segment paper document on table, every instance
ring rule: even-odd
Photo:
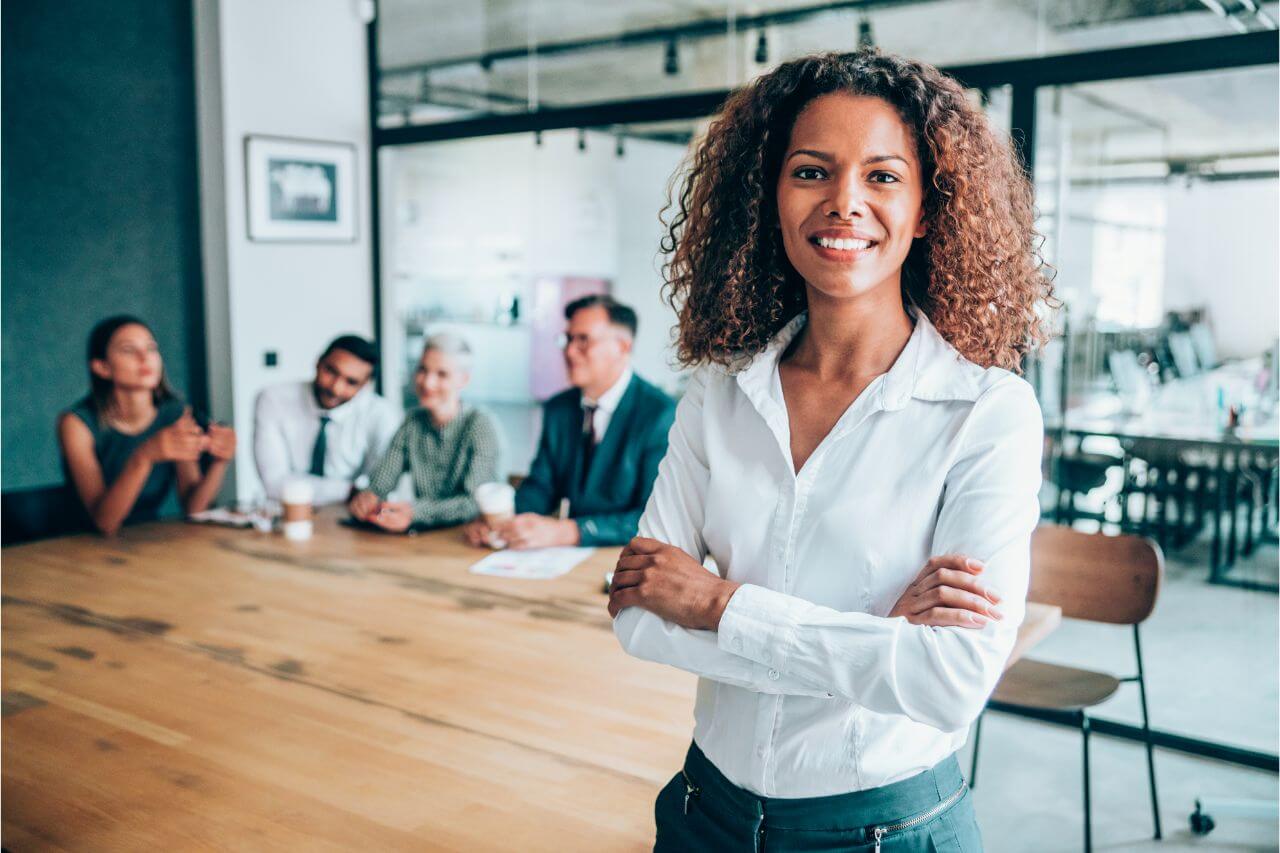
[[[498,551],[487,556],[470,567],[471,573],[526,579],[550,579],[566,574],[593,553],[594,549],[589,547],[553,547],[520,551],[514,550]]]

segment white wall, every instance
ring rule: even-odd
[[[666,204],[669,178],[680,168],[685,150],[672,144],[642,140],[626,140],[625,159],[616,160],[617,220],[620,235],[615,293],[619,300],[635,308],[640,319],[634,358],[637,371],[668,391],[675,390],[677,379],[671,330],[676,322],[675,312],[663,301],[661,265],[664,259],[659,253],[659,245],[664,232],[658,215]]]
[[[1277,318],[1280,314],[1280,260],[1277,256],[1277,235],[1280,231],[1280,181],[1273,179],[1193,183],[1190,187],[1172,183],[1167,192],[1167,223],[1165,304],[1169,310],[1207,305],[1220,356],[1226,358],[1255,356],[1276,343]]]
[[[200,133],[202,221],[213,415],[232,422],[239,435],[234,491],[240,500],[251,499],[259,489],[251,453],[253,400],[258,391],[269,384],[311,377],[316,357],[328,340],[345,331],[373,335],[369,205],[367,75],[364,23],[353,0],[195,0]],[[246,231],[244,136],[272,135],[355,144],[357,235],[355,242],[319,244],[249,242]],[[278,354],[276,367],[263,366],[267,350]]]

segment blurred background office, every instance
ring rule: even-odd
[[[63,484],[53,419],[83,392],[83,339],[96,319],[127,310],[153,326],[171,378],[192,405],[235,427],[241,443],[221,498],[248,503],[261,498],[251,454],[253,397],[267,384],[308,378],[325,343],[344,331],[373,337],[381,350],[380,391],[399,407],[413,406],[413,369],[427,335],[459,333],[476,353],[467,399],[495,412],[504,437],[504,473],[525,473],[538,435],[539,404],[567,385],[558,345],[565,304],[587,293],[609,293],[638,311],[635,370],[676,396],[684,384],[669,347],[674,314],[661,297],[660,215],[691,147],[728,91],[793,56],[870,45],[933,63],[956,75],[1018,148],[1035,182],[1043,256],[1056,270],[1058,338],[1024,366],[1047,418],[1044,517],[1082,530],[1149,534],[1164,550],[1165,582],[1141,642],[1167,834],[1192,844],[1187,814],[1200,795],[1275,799],[1278,722],[1276,387],[1280,306],[1280,72],[1277,65],[1277,4],[1252,0],[630,0],[603,4],[586,0],[203,0],[74,2],[7,4],[3,13],[3,492],[15,519]],[[1023,714],[987,716],[977,808],[993,849],[1073,849],[1079,832],[1078,732]],[[339,231],[280,235],[254,228],[254,144],[321,143],[348,176]],[[1111,735],[1095,753],[1095,834],[1138,844],[1150,834],[1138,691],[1124,687],[1095,711]],[[1036,652],[1053,663],[1129,674],[1135,664],[1130,628],[1068,619]],[[1203,845],[1274,850],[1276,820],[1223,816]],[[1026,847],[1025,838],[1068,840]]]

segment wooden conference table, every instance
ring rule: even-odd
[[[618,551],[604,548],[561,579],[522,582],[468,573],[478,554],[461,543],[455,530],[402,538],[353,530],[322,514],[313,540],[302,544],[251,531],[165,523],[129,528],[117,541],[78,535],[3,550],[3,844],[8,850],[285,849],[643,850],[652,844],[652,798],[681,763],[692,730],[693,675],[627,657],[612,636],[601,584]],[[1017,654],[1056,627],[1060,610],[1032,605]]]

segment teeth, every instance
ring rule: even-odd
[[[823,237],[819,237],[816,241],[818,245],[825,248],[845,251],[860,250],[866,249],[873,245],[873,241],[852,239],[832,239]]]

